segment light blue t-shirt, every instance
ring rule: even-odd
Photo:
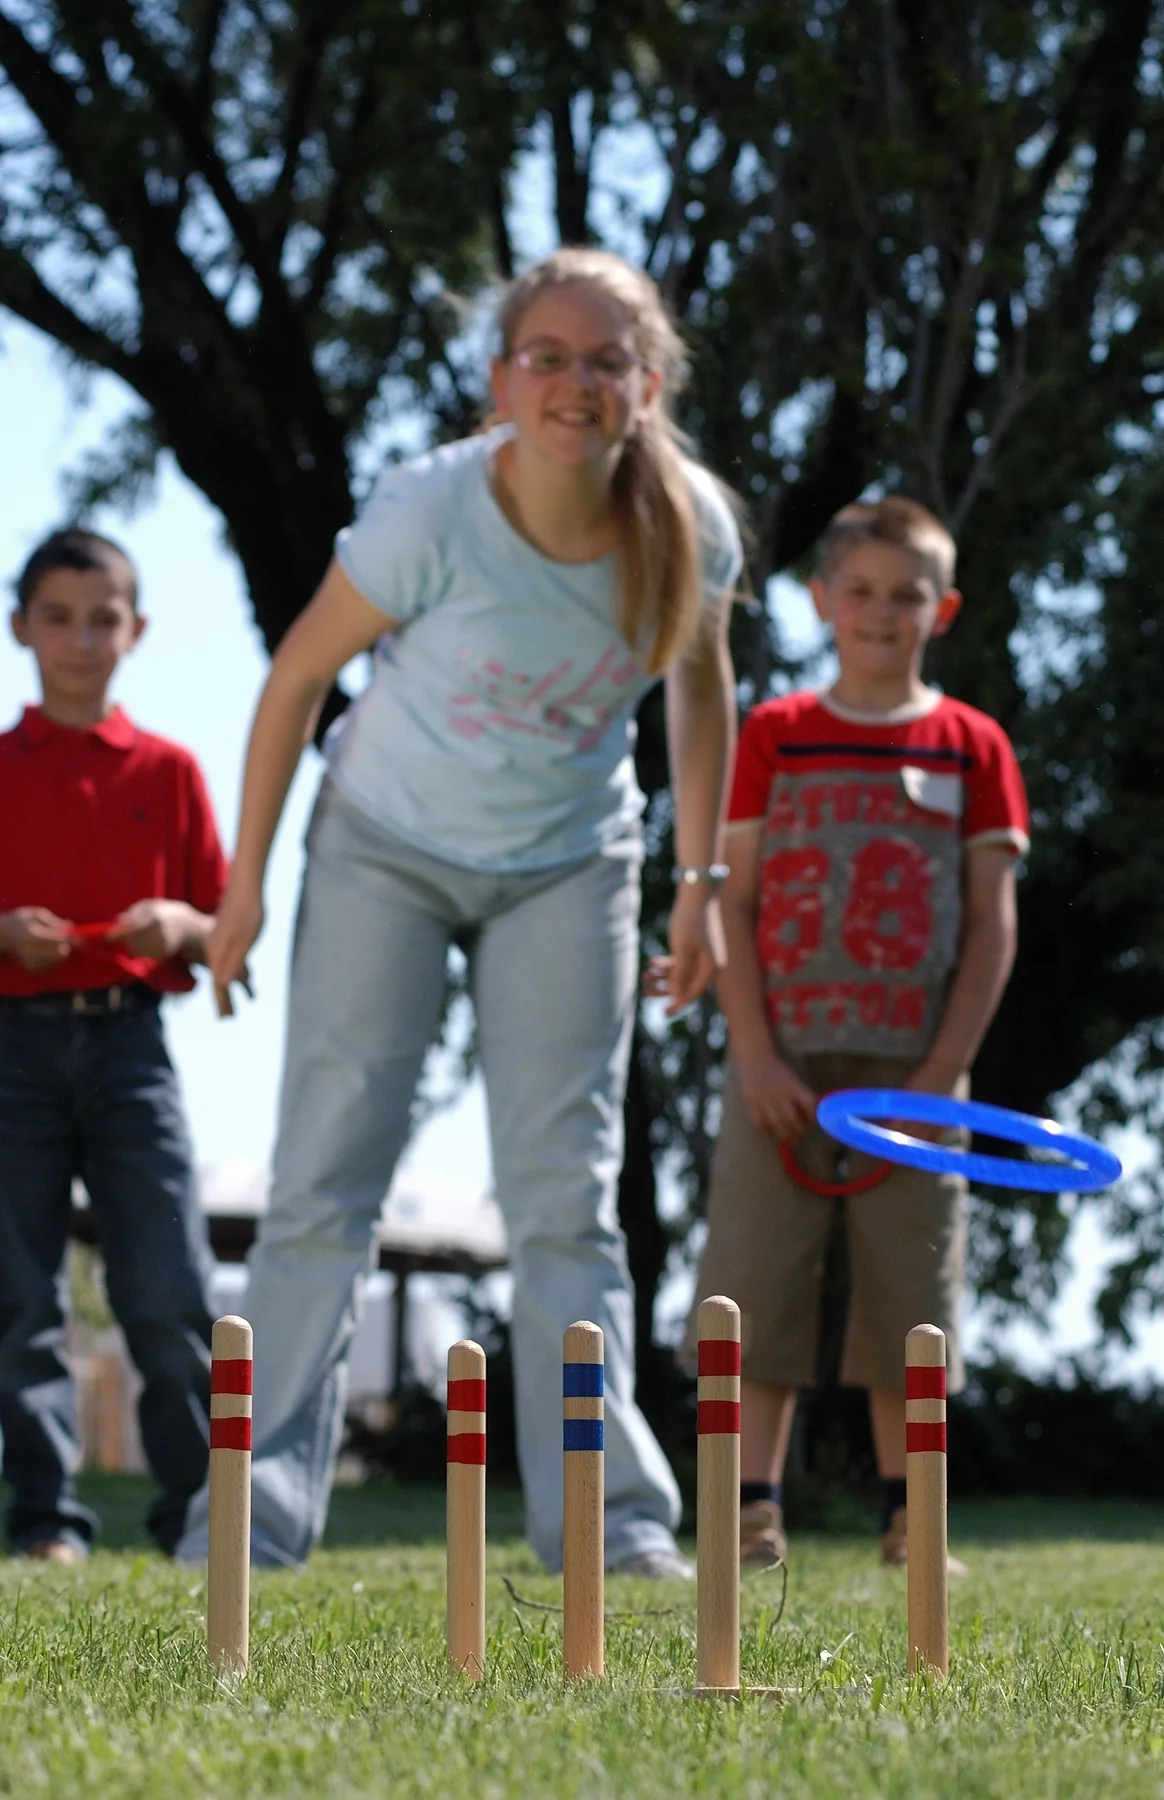
[[[509,431],[504,427],[385,469],[360,517],[336,538],[337,559],[356,588],[401,627],[378,642],[373,681],[328,736],[332,778],[353,804],[394,833],[446,861],[487,871],[539,868],[585,857],[627,840],[644,804],[634,774],[635,710],[652,681],[614,623],[616,558],[571,565],[544,557],[513,529],[492,495],[489,460]],[[709,604],[735,582],[742,562],[739,534],[730,508],[704,471],[690,468]]]

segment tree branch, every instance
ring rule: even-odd
[[[139,359],[83,320],[46,286],[30,263],[18,251],[0,244],[0,296],[3,306],[63,346],[82,361],[108,370],[139,392]]]
[[[320,243],[311,263],[311,275],[305,304],[308,310],[316,310],[334,274],[344,228],[357,204],[356,195],[359,175],[366,169],[368,156],[368,130],[376,112],[380,96],[375,74],[379,58],[371,50],[366,59],[352,113],[351,125],[343,142],[334,148],[331,159],[334,177],[327,199],[320,231]]]
[[[590,155],[580,155],[574,132],[572,115],[573,89],[560,88],[553,95],[549,109],[554,153],[556,218],[562,242],[580,244],[586,241],[588,233],[587,218],[590,176]]]
[[[281,141],[282,163],[279,174],[266,202],[274,255],[280,264],[291,220],[295,182],[301,163],[301,151],[319,82],[320,65],[328,34],[327,26],[317,17],[305,30],[303,50],[291,79],[287,96]]]

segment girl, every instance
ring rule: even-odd
[[[725,622],[742,555],[732,513],[713,478],[681,453],[667,404],[685,372],[682,347],[651,281],[608,253],[563,249],[534,267],[508,290],[491,377],[497,412],[491,430],[385,471],[365,511],[344,533],[320,590],[278,648],[257,712],[247,756],[237,854],[208,955],[218,985],[239,977],[262,922],[263,872],[287,790],[323,694],[350,658],[377,645],[376,675],[329,742],[329,768],[313,815],[293,961],[287,1047],[271,1203],[252,1261],[247,1310],[255,1332],[254,1560],[298,1564],[321,1534],[342,1420],[345,1355],[375,1223],[408,1129],[413,1093],[440,1015],[450,940],[466,948],[489,1111],[494,1170],[514,1278],[513,1345],[527,1536],[549,1569],[561,1565],[560,1357],[563,1328],[582,1317],[603,1327],[606,1359],[606,1551],[608,1566],[654,1575],[690,1574],[673,1541],[679,1498],[669,1467],[633,1400],[632,1303],[615,1201],[622,1150],[622,1102],[637,985],[641,802],[632,761],[635,707],[656,677],[665,676],[680,874],[666,966],[672,1012],[696,999],[714,971],[709,923],[720,812],[735,712]],[[205,1495],[181,1555],[205,1554]]]

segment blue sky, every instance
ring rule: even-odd
[[[93,522],[125,542],[139,567],[149,632],[120,675],[117,694],[139,723],[190,745],[203,764],[228,850],[233,840],[242,752],[265,661],[234,560],[223,547],[219,517],[167,459],[154,499],[130,520],[109,513]],[[320,771],[314,754],[300,767],[276,845],[268,885],[268,926],[252,960],[257,999],[232,1021],[218,1022],[204,984],[190,999],[168,1005],[169,1032],[183,1081],[200,1165],[265,1165],[272,1138],[281,1052],[288,945],[299,873],[301,837]],[[0,319],[0,578],[11,578],[35,542],[62,517],[60,478],[125,410],[131,397],[112,377],[87,377],[82,385],[46,340],[4,314]],[[455,1106],[430,1121],[410,1150],[405,1167],[412,1180],[480,1191],[490,1180],[482,1096],[475,1084]],[[1086,1220],[1072,1238],[1077,1271],[1056,1308],[1050,1332],[1025,1327],[1009,1333],[1009,1342],[1034,1366],[1092,1341],[1087,1302],[1106,1247]],[[36,694],[33,666],[5,632],[0,648],[0,722],[9,723]],[[1164,1323],[1140,1332],[1134,1356],[1117,1366],[1164,1376]],[[778,599],[783,621],[800,633],[809,629],[804,598],[784,584]]]

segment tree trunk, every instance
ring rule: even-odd
[[[635,1029],[624,1109],[625,1150],[618,1191],[619,1219],[626,1237],[628,1258],[635,1299],[635,1349],[640,1401],[648,1408],[657,1358],[653,1338],[654,1307],[669,1248],[668,1236],[657,1211],[657,1187],[651,1131],[651,1112],[641,1060],[641,1033]]]

